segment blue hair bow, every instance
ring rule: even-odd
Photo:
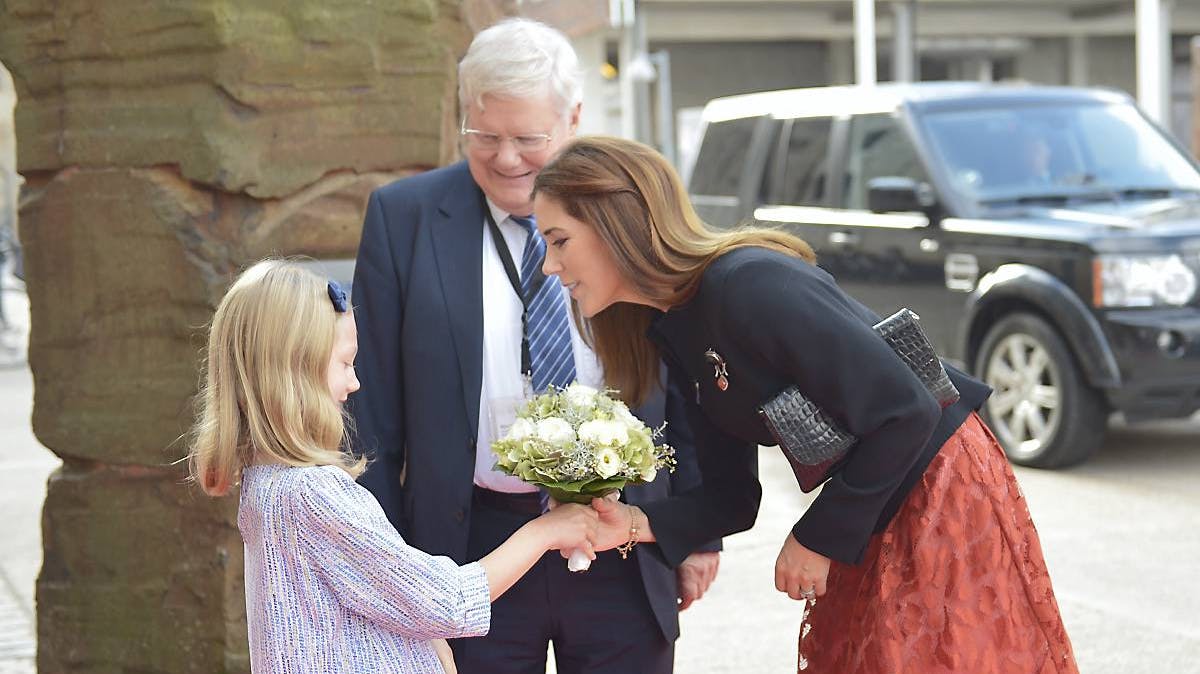
[[[347,312],[349,307],[347,294],[336,281],[330,280],[327,285],[329,297],[336,312],[341,313]]]

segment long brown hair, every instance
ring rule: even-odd
[[[748,246],[761,246],[814,263],[814,252],[806,242],[783,231],[755,227],[744,227],[728,231],[711,230],[694,212],[680,178],[670,164],[651,147],[616,137],[586,136],[569,143],[536,177],[533,192],[557,201],[570,216],[593,227],[611,251],[620,274],[644,298],[665,306],[679,306],[695,293],[703,273],[712,260],[733,249]],[[655,312],[650,306],[618,302],[584,322],[575,306],[575,317],[603,365],[607,384],[619,390],[623,399],[630,404],[642,403],[659,382],[659,353],[644,335]]]

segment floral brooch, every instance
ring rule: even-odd
[[[704,354],[706,361],[713,366],[715,384],[720,391],[726,391],[729,386],[729,377],[726,362],[722,356],[711,347]]]

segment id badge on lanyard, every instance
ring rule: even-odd
[[[502,394],[489,397],[488,402],[488,418],[491,425],[492,439],[501,439],[505,436],[516,419],[518,411],[523,407],[525,403],[533,398],[532,386],[529,374],[521,376],[522,384],[520,392],[507,392],[509,395]]]

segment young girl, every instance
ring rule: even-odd
[[[239,277],[219,304],[211,325],[202,402],[190,455],[192,477],[211,496],[221,496],[241,480],[238,523],[245,545],[245,579],[251,667],[255,673],[402,672],[436,673],[454,670],[443,639],[484,635],[490,628],[490,605],[547,551],[582,547],[595,558],[589,538],[595,534],[597,517],[585,506],[562,506],[526,524],[489,556],[460,567],[447,558],[430,556],[407,545],[387,520],[377,501],[354,481],[365,465],[342,451],[345,429],[341,405],[359,386],[353,364],[357,348],[355,321],[339,286],[286,262],[270,260],[253,265]]]

